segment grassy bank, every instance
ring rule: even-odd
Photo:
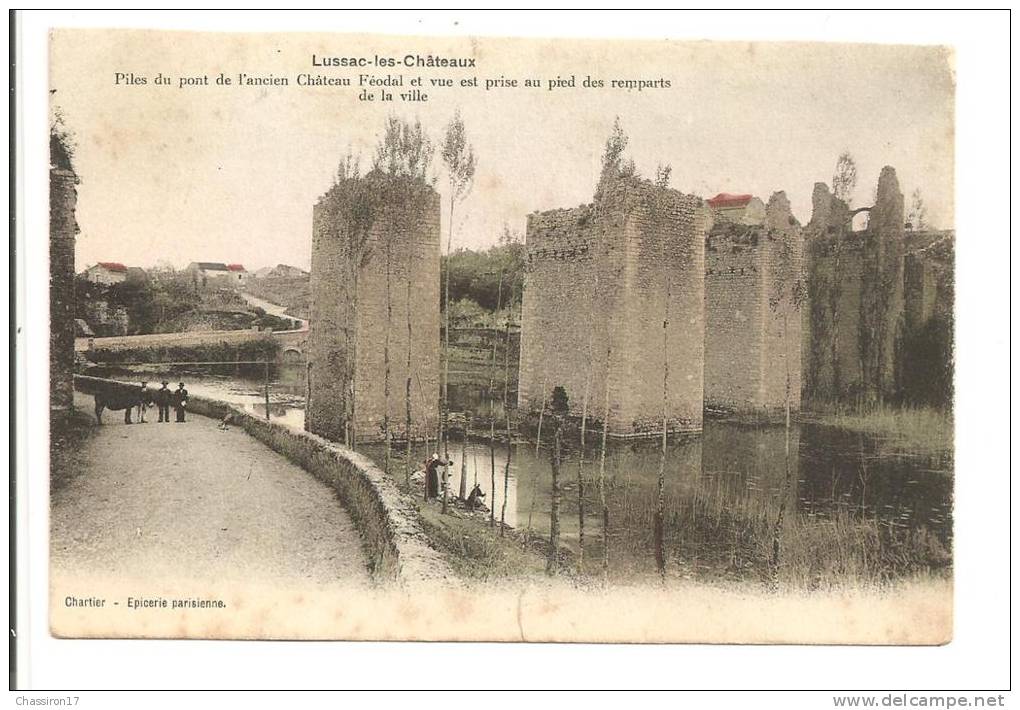
[[[927,526],[907,527],[894,519],[881,519],[851,503],[835,503],[833,509],[797,514],[797,488],[776,492],[767,487],[743,487],[722,493],[709,481],[686,488],[666,489],[663,545],[669,574],[685,580],[712,583],[760,583],[767,588],[774,579],[785,590],[819,590],[884,587],[893,581],[920,575],[947,575],[952,568],[951,542],[942,540]],[[654,520],[657,492],[651,485],[629,489],[612,511],[610,549],[614,578],[630,579],[653,576]],[[602,543],[601,535],[593,533],[587,559],[600,559]],[[780,551],[777,568],[773,568],[774,543],[778,532]],[[783,525],[776,529],[784,496],[787,500]]]
[[[525,545],[521,535],[512,529],[506,529],[501,537],[498,523],[489,525],[488,513],[473,513],[451,506],[447,514],[441,513],[441,504],[418,501],[418,506],[425,530],[433,547],[439,551],[461,579],[479,582],[518,581],[545,576],[546,566],[546,546],[542,540],[534,540],[532,545]]]
[[[95,431],[93,417],[84,410],[73,409],[66,411],[52,412],[50,422],[50,496],[58,495],[80,472],[77,463],[77,453],[84,443]]]
[[[800,417],[801,421],[820,424],[868,434],[885,440],[887,444],[900,451],[937,455],[952,455],[954,444],[954,426],[951,412],[925,407],[902,407],[881,406],[866,410],[847,410],[806,407]]]

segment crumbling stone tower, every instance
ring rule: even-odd
[[[800,407],[801,353],[801,303],[803,299],[800,225],[792,214],[785,192],[774,193],[766,206],[750,196],[721,195],[708,201],[714,218],[705,246],[705,408],[743,414],[775,415],[785,410],[787,399],[794,412]],[[737,204],[747,205],[747,210],[736,209]]]
[[[850,210],[846,203],[832,195],[823,183],[814,185],[812,218],[805,230],[805,269],[808,287],[808,302],[803,321],[805,332],[802,357],[806,363],[804,397],[815,401],[859,405],[887,400],[896,396],[897,343],[903,328],[904,205],[895,170],[887,166],[880,171],[875,206]],[[867,228],[857,231],[852,230],[852,219],[859,212],[869,212]]]
[[[68,151],[60,138],[53,135],[50,146],[50,230],[49,249],[50,271],[50,410],[70,409],[73,405],[75,285],[75,245],[78,229],[76,210],[78,177],[74,171]]]
[[[662,430],[664,375],[666,368],[666,427],[673,432],[701,430],[704,347],[704,241],[709,218],[701,199],[633,177],[619,177],[605,183],[592,205],[529,214],[526,239],[527,267],[522,314],[519,408],[536,413],[556,386],[565,388],[571,415],[582,416],[586,409],[592,427],[600,427],[608,402],[609,432],[615,436],[653,435]]]
[[[391,436],[396,439],[423,437],[438,424],[440,345],[440,198],[430,186],[374,172],[363,178],[343,180],[322,196],[313,208],[313,235],[310,285],[312,306],[309,337],[309,400],[306,413],[307,430],[338,442],[382,440],[384,415],[388,411]],[[406,431],[406,402],[408,373],[411,385],[411,432]],[[385,394],[387,342],[389,353],[389,397]],[[407,367],[409,343],[411,352],[410,374]]]

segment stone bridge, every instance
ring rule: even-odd
[[[180,347],[189,347],[220,344],[235,345],[256,342],[269,336],[280,344],[277,356],[278,364],[304,364],[305,358],[308,328],[306,323],[302,329],[272,332],[252,330],[202,331],[93,338],[76,338],[75,347],[77,352],[85,353],[91,350],[109,351],[142,350],[149,348]]]

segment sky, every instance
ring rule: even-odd
[[[628,153],[642,175],[654,176],[658,164],[672,165],[671,187],[708,198],[719,192],[750,193],[767,200],[771,192],[784,189],[799,220],[808,221],[813,183],[829,182],[839,153],[850,151],[859,171],[854,205],[869,205],[882,166],[895,166],[905,197],[920,189],[932,227],[953,227],[954,82],[951,53],[944,48],[847,44],[417,38],[334,34],[237,34],[56,29],[51,37],[51,100],[74,137],[79,184],[77,269],[101,261],[118,261],[132,266],[185,265],[192,261],[239,262],[251,270],[280,263],[309,268],[313,203],[330,185],[339,160],[351,149],[367,164],[387,114],[420,121],[437,145],[455,111],[460,111],[478,160],[474,188],[455,211],[453,247],[483,248],[495,243],[505,224],[523,235],[528,212],[589,203],[597,179],[603,146],[617,115],[629,139]],[[301,87],[294,84],[299,73],[340,77],[403,75],[406,92],[410,78],[421,76],[428,102],[359,102],[359,87]],[[473,58],[475,68],[410,69],[315,67],[311,57],[402,57],[409,54]],[[668,80],[669,89],[583,88],[586,79]],[[543,87],[490,90],[458,86],[470,79],[540,79]],[[290,86],[236,86],[241,74],[290,78]],[[449,230],[446,178],[437,152],[435,174],[443,198],[443,245]],[[179,77],[209,77],[210,86],[178,88]],[[575,88],[548,90],[548,79],[574,76]],[[116,72],[147,78],[145,85],[114,82]],[[432,78],[454,78],[454,88],[431,88]],[[222,72],[236,84],[218,87],[214,79]],[[172,78],[169,87],[153,83],[158,73]]]

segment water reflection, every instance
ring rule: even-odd
[[[672,441],[667,444],[664,492],[664,543],[667,558],[677,574],[741,579],[765,574],[771,553],[773,530],[781,503],[785,498],[787,521],[781,533],[785,554],[816,576],[826,575],[833,560],[854,573],[881,576],[947,564],[952,532],[951,473],[924,456],[884,455],[879,440],[816,425],[795,425],[790,432],[788,470],[786,432],[782,426],[751,426],[708,420],[702,434]],[[603,469],[597,448],[586,450],[583,465],[578,448],[564,450],[561,472],[560,536],[563,545],[580,555],[580,508],[584,507],[585,558],[598,566],[606,534],[603,524],[600,479],[608,511],[611,574],[616,577],[655,573],[653,526],[658,494],[659,443],[654,441],[610,442]],[[550,534],[552,489],[550,451],[521,441],[513,446],[507,492],[506,524],[542,537]],[[451,493],[457,494],[463,464],[468,491],[477,482],[499,519],[504,499],[505,444],[467,443],[465,456],[460,441],[451,442]],[[403,474],[403,456],[393,455],[394,476]],[[381,447],[365,447],[365,452],[382,462]],[[578,498],[578,473],[584,478],[584,498]]]

